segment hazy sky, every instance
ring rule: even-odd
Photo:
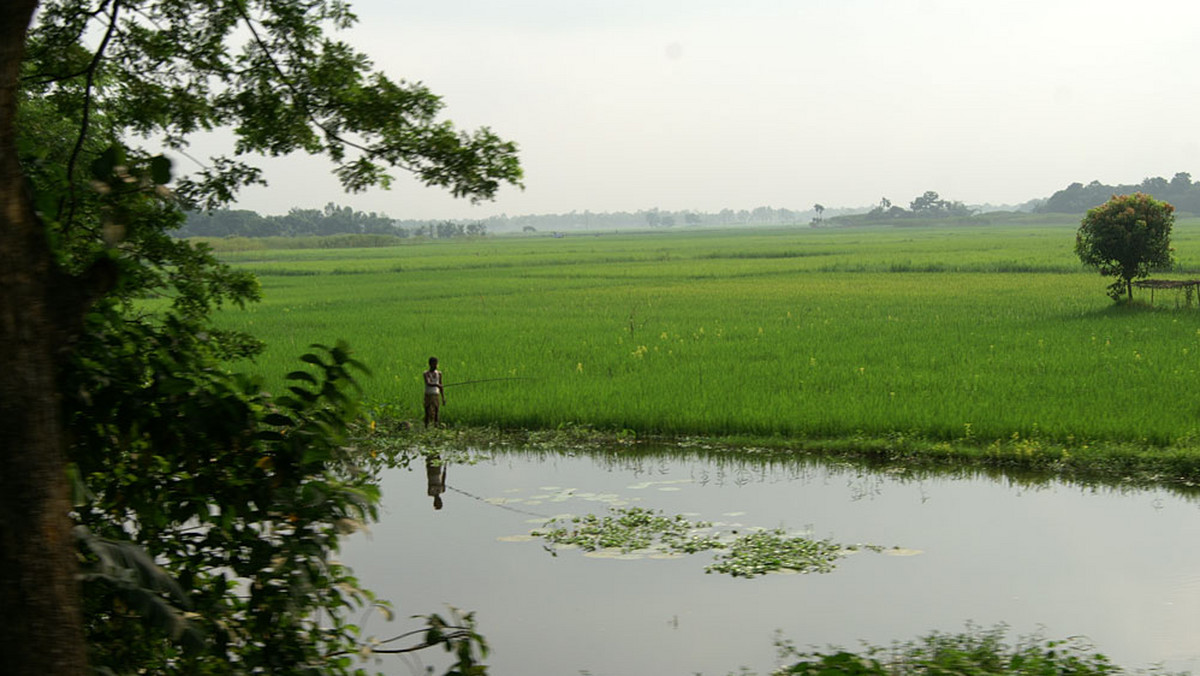
[[[465,218],[573,211],[700,210],[864,206],[885,197],[902,206],[927,189],[966,203],[1014,203],[1048,195],[1073,181],[1119,183],[1186,170],[1200,180],[1200,6],[1193,0],[730,0],[418,0],[351,0],[361,24],[342,35],[392,78],[421,81],[445,99],[445,118],[466,129],[487,126],[520,146],[527,189],[503,188],[496,201],[476,206],[420,186],[401,173],[393,190],[345,196],[318,160],[265,161],[271,188],[247,191],[239,206],[270,214],[333,202],[398,218]]]

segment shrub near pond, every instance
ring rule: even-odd
[[[773,672],[773,676],[795,675],[812,676],[997,676],[1015,674],[1034,676],[1101,676],[1123,674],[1124,670],[1110,662],[1105,655],[1095,652],[1090,643],[1079,637],[1062,640],[1050,640],[1034,637],[1021,638],[1014,646],[1004,641],[1005,626],[985,630],[968,625],[967,631],[954,634],[933,633],[920,639],[886,648],[870,646],[858,653],[841,650],[826,652],[800,652],[788,641],[777,640],[781,661],[791,663]],[[1164,672],[1155,672],[1162,676],[1169,676]]]

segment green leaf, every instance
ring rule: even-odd
[[[172,175],[172,164],[169,159],[161,155],[157,155],[151,158],[150,165],[150,172],[151,178],[157,185],[165,185],[170,182]]]
[[[109,147],[96,158],[91,164],[91,171],[94,178],[103,181],[108,181],[114,174],[115,167],[124,162],[124,148],[114,145]]]
[[[270,413],[263,418],[263,423],[274,426],[291,426],[295,424],[294,420],[291,418],[282,414],[276,413]]]

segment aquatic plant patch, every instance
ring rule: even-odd
[[[710,521],[690,521],[681,515],[666,516],[659,512],[639,507],[613,508],[608,516],[599,516],[592,514],[551,520],[532,533],[555,547],[570,546],[589,552],[611,549],[626,553],[651,550],[669,554],[693,554],[706,551],[717,551],[715,562],[706,568],[706,572],[726,574],[734,577],[751,578],[774,572],[827,573],[834,570],[839,559],[859,549],[882,551],[883,547],[872,545],[839,545],[828,539],[816,540],[802,535],[790,534],[783,529],[718,532]]]
[[[589,552],[607,548],[617,549],[625,553],[657,547],[664,551],[674,553],[692,553],[718,547],[720,543],[715,536],[698,536],[699,531],[710,528],[713,524],[706,522],[690,522],[681,515],[668,517],[659,512],[639,507],[613,508],[611,515],[601,516],[589,514],[567,520],[555,519],[546,524],[547,530],[535,533],[554,545],[572,545]]]
[[[750,578],[769,573],[787,570],[802,573],[828,573],[835,569],[837,561],[849,553],[861,548],[873,551],[882,551],[882,547],[872,545],[854,546],[839,545],[827,539],[819,540],[789,534],[781,528],[739,536],[720,550],[714,563],[706,568],[706,572],[716,572],[738,577]]]

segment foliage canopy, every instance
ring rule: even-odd
[[[255,278],[219,263],[208,249],[169,237],[183,221],[183,208],[213,208],[230,202],[241,187],[264,180],[247,158],[302,152],[328,157],[347,191],[391,183],[391,167],[469,200],[491,199],[503,183],[521,184],[515,145],[484,128],[468,134],[439,119],[442,101],[422,85],[386,79],[364,56],[326,34],[355,21],[345,2],[333,0],[18,0],[0,11],[0,248],[6,264],[0,274],[0,343],[13,360],[14,387],[0,386],[0,611],[25,618],[0,630],[0,671],[7,673],[83,673],[73,644],[86,643],[91,669],[111,673],[350,673],[356,656],[373,648],[349,612],[380,606],[334,558],[340,537],[375,515],[376,479],[352,444],[350,430],[358,414],[354,372],[362,370],[345,345],[314,348],[288,376],[287,396],[271,397],[256,380],[225,371],[224,360],[256,354],[259,344],[252,336],[213,328],[210,313],[224,305],[254,302],[260,293]],[[453,624],[433,615],[417,646],[377,652],[403,652],[430,644],[453,644],[457,673],[483,673],[477,661],[485,648],[468,614]],[[195,133],[229,128],[236,137],[230,154],[209,157],[202,170],[182,178],[163,155],[135,144],[136,139],[183,151]],[[26,585],[60,594],[44,604],[19,589]]]
[[[1170,237],[1174,219],[1174,207],[1143,193],[1137,193],[1130,195],[1114,196],[1107,202],[1088,211],[1077,232],[1075,251],[1085,265],[1098,269],[1102,276],[1118,277],[1108,288],[1108,293],[1115,301],[1124,296],[1132,299],[1132,280],[1148,276],[1151,271],[1169,268],[1173,263]]]

